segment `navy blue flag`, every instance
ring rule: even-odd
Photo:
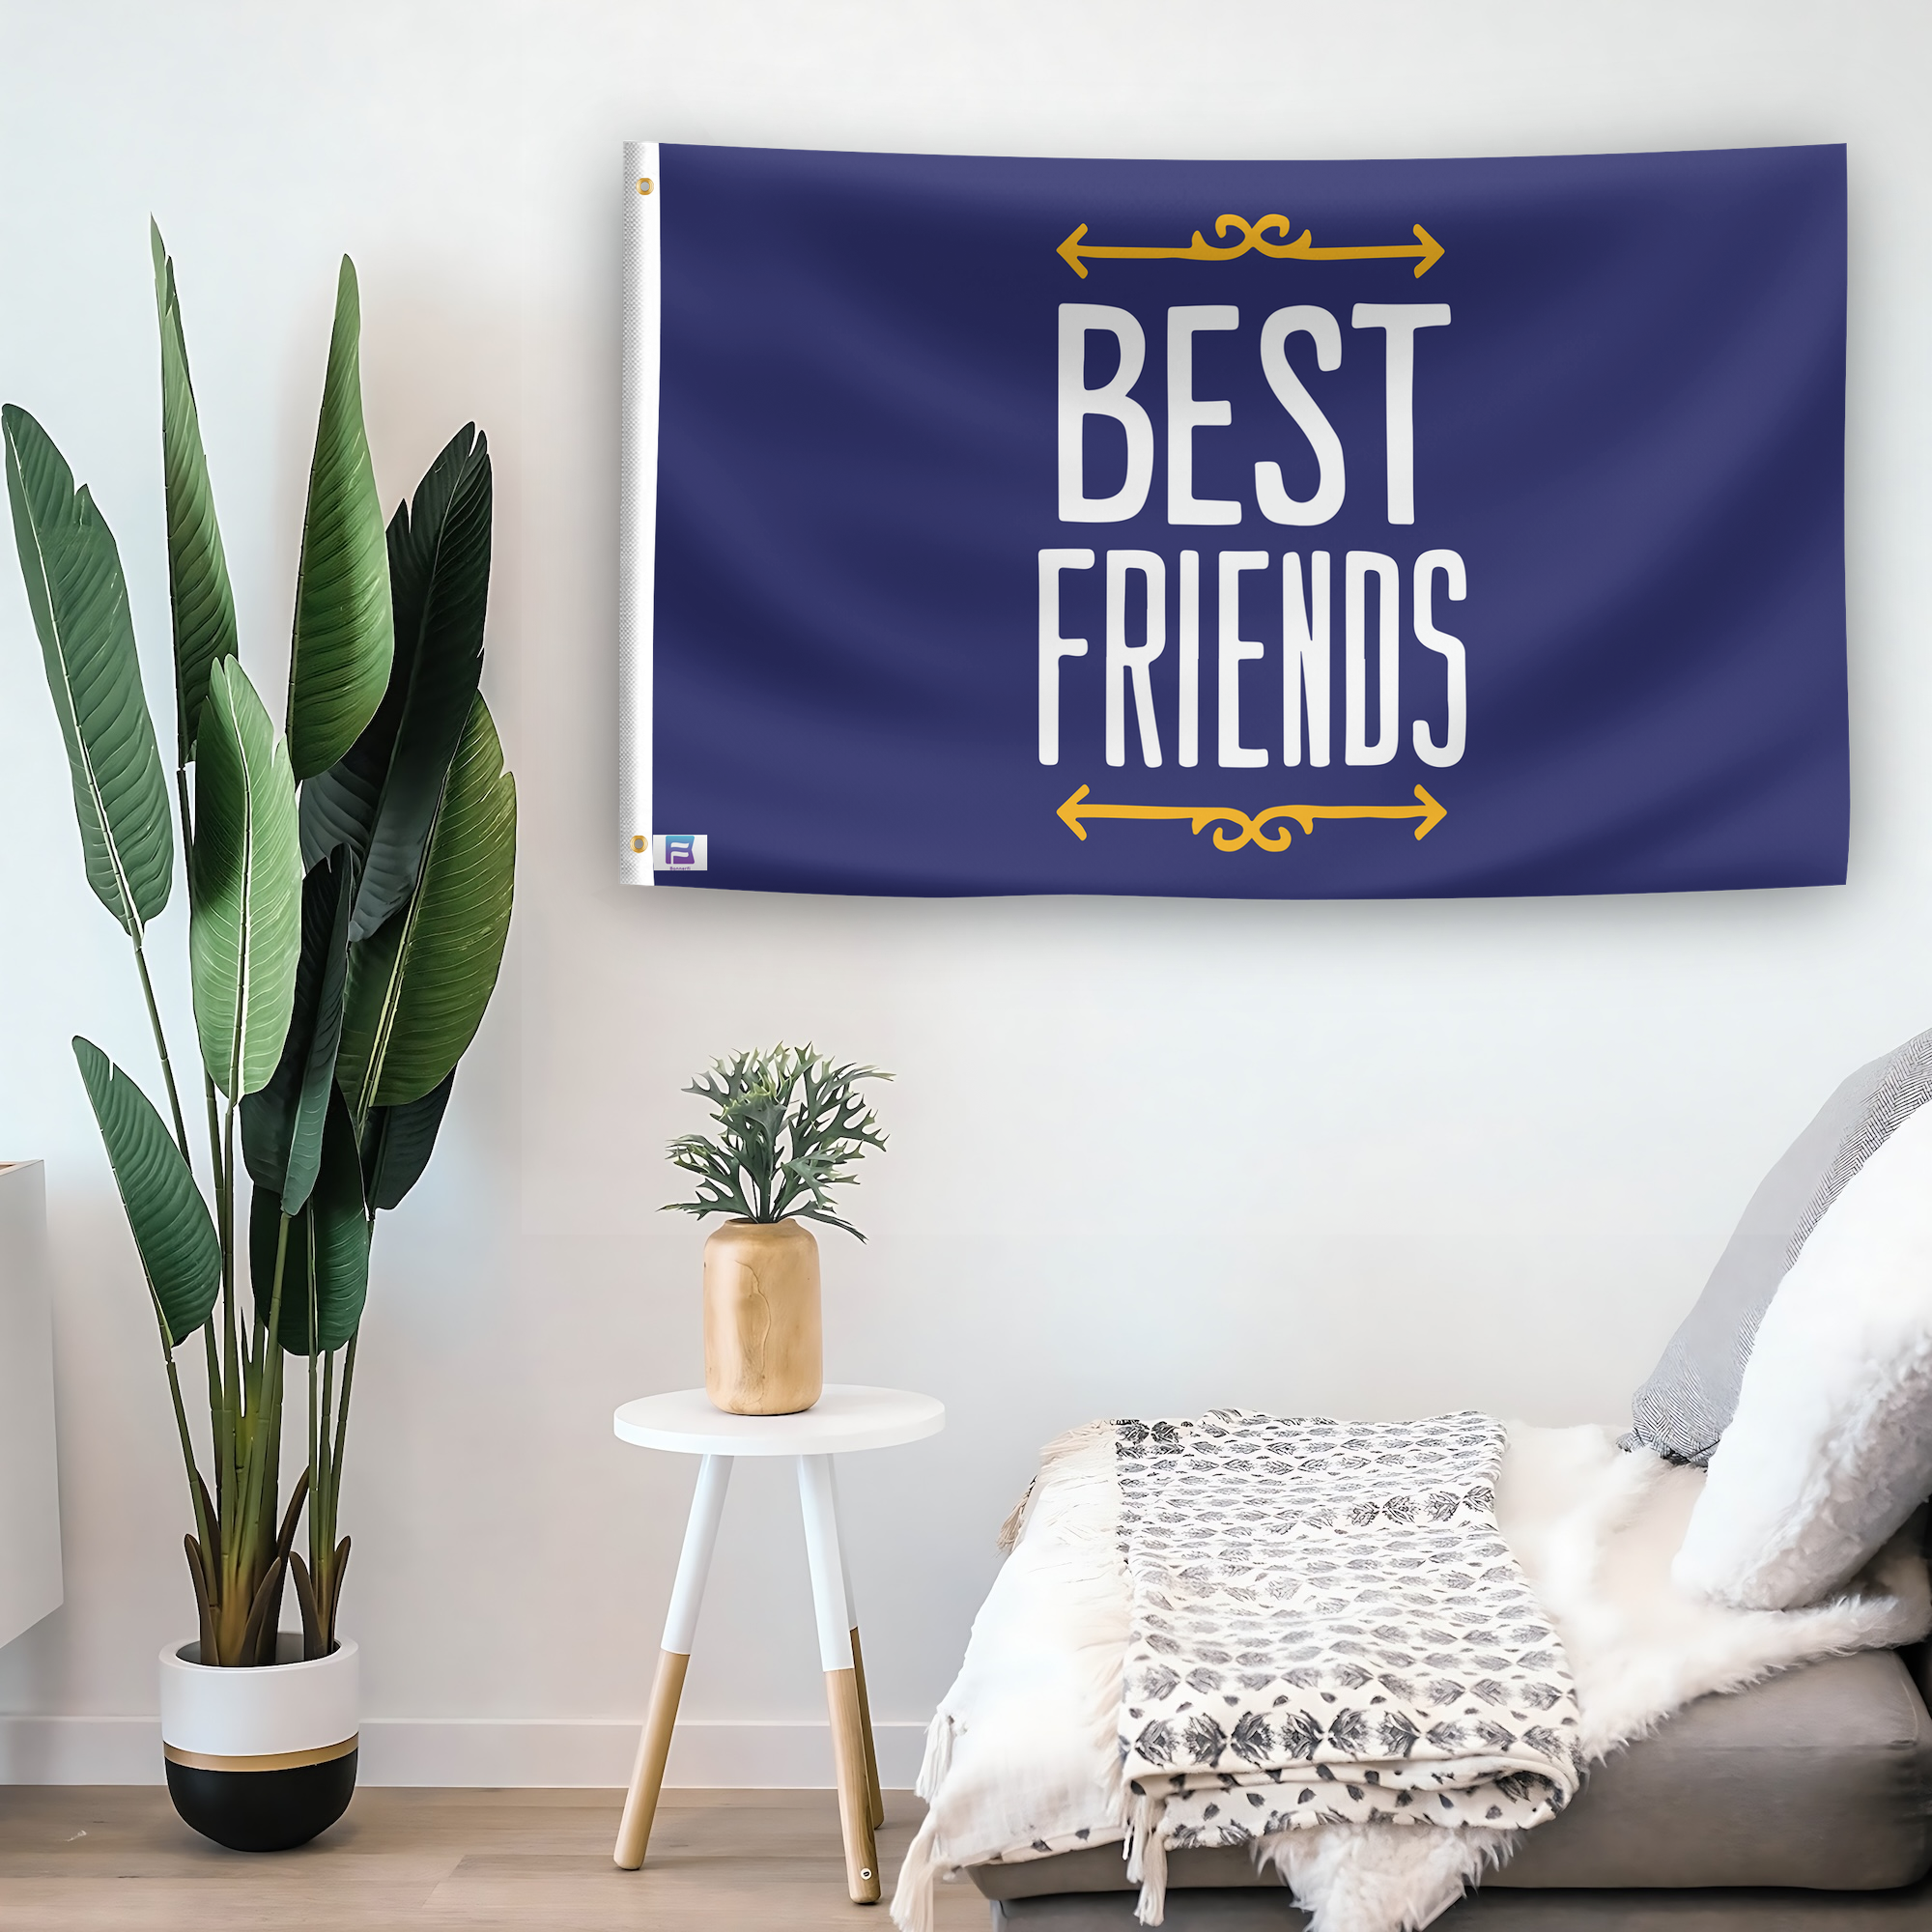
[[[644,883],[875,895],[1107,894],[1320,897],[1615,893],[1841,883],[1846,869],[1848,789],[1842,525],[1846,209],[1844,150],[1819,147],[1581,157],[1382,162],[1092,161],[858,155],[639,144],[628,150],[620,822],[624,876]]]

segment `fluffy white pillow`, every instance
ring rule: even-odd
[[[1908,1118],[1849,1182],[1808,1240],[1770,1302],[1743,1378],[1735,1415],[1722,1435],[1671,1573],[1679,1586],[1747,1608],[1781,1609],[1814,1603],[1850,1579],[1932,1491],[1932,1105]]]

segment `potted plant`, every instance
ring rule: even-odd
[[[343,258],[303,526],[283,734],[278,735],[238,655],[237,622],[189,373],[172,261],[152,235],[160,341],[165,526],[173,630],[177,756],[171,810],[114,535],[44,430],[21,408],[0,410],[9,499],[27,596],[67,753],[89,883],[128,934],[157,1054],[166,1119],[132,1077],[83,1037],[73,1045],[150,1290],[194,1524],[185,1541],[199,1637],[161,1656],[168,1786],[185,1820],[223,1844],[259,1851],[303,1842],[338,1818],[354,1788],[356,1754],[356,1647],[336,1629],[350,1539],[337,1534],[340,1481],[374,1220],[405,1196],[428,1162],[459,1060],[479,1025],[501,961],[514,885],[515,788],[478,686],[490,561],[491,472],[485,439],[466,426],[384,530],[362,420],[357,278]],[[185,1104],[146,961],[146,937],[170,899],[175,855],[172,809],[187,857],[188,951],[203,1094]],[[280,1459],[288,1356],[300,1358],[307,1393],[307,1463],[282,1502]],[[201,1361],[208,1421],[198,1447],[178,1350]],[[205,1120],[204,1184],[196,1175],[189,1119]],[[281,1633],[280,1608],[292,1585],[302,1628]]]
[[[679,1136],[668,1145],[672,1165],[696,1178],[696,1198],[666,1207],[700,1217],[718,1212],[732,1217],[709,1236],[702,1255],[706,1388],[712,1402],[725,1412],[757,1415],[791,1413],[811,1407],[824,1388],[818,1243],[802,1222],[810,1219],[866,1236],[832,1210],[830,1189],[856,1181],[856,1164],[867,1150],[887,1146],[857,1083],[893,1076],[858,1065],[836,1065],[810,1046],[780,1046],[721,1059],[684,1090],[707,1101],[718,1131]]]

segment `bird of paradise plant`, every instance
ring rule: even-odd
[[[359,296],[353,263],[343,260],[302,531],[284,726],[280,736],[239,658],[238,625],[189,371],[173,265],[156,229],[152,238],[160,343],[165,524],[173,636],[177,754],[172,805],[143,685],[118,545],[98,508],[39,422],[14,404],[0,410],[9,497],[27,597],[64,742],[89,883],[129,938],[167,1100],[166,1122],[137,1082],[84,1037],[73,1044],[148,1285],[186,1477],[193,1529],[185,1537],[205,1664],[271,1663],[285,1585],[294,1580],[307,1658],[332,1650],[350,1540],[337,1537],[340,1480],[375,1218],[400,1202],[427,1165],[461,1057],[478,1028],[501,964],[514,887],[516,791],[479,685],[490,561],[492,481],[486,441],[470,425],[457,434],[384,531],[362,416]],[[190,1132],[145,952],[149,930],[169,903],[175,859],[173,813],[187,859],[189,965],[206,1128],[207,1194],[194,1174]],[[282,1504],[279,1464],[287,1354],[306,1358],[308,1463]],[[206,1462],[196,1443],[178,1355],[199,1334],[206,1389]],[[239,1195],[243,1169],[252,1184],[243,1238]],[[294,1547],[306,1503],[307,1551]]]

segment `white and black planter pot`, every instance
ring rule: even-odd
[[[308,1842],[341,1817],[355,1789],[357,1760],[358,1649],[346,1639],[327,1658],[304,1662],[299,1634],[279,1634],[276,1664],[255,1667],[208,1667],[199,1662],[199,1642],[160,1653],[162,1732],[168,1787],[179,1815],[197,1832],[230,1849],[248,1852],[282,1851]]]

